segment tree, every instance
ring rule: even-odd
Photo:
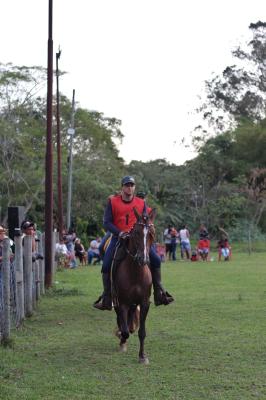
[[[266,23],[259,21],[256,23],[251,23],[249,27],[252,37],[245,48],[238,46],[232,53],[236,60],[236,64],[225,68],[222,75],[218,75],[206,82],[206,100],[199,109],[202,114],[204,119],[219,132],[224,131],[225,127],[238,125],[242,118],[250,119],[252,121],[259,121],[265,118],[266,102]]]

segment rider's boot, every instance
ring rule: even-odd
[[[109,272],[107,273],[103,273],[102,276],[103,285],[104,289],[103,293],[101,297],[101,301],[98,301],[98,300],[92,305],[96,308],[100,310],[112,310],[112,304],[111,289],[111,285],[110,274]]]
[[[151,269],[152,276],[152,280],[154,291],[154,302],[156,306],[162,305],[167,305],[174,301],[174,298],[166,291],[164,289],[161,283],[161,269],[159,268],[155,268]]]

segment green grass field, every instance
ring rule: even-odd
[[[7,400],[98,399],[178,400],[219,399],[266,399],[266,276],[265,253],[255,253],[250,256],[239,252],[231,262],[190,263],[180,261],[162,264],[164,284],[177,300],[168,307],[151,305],[147,323],[146,351],[151,363],[147,366],[138,364],[138,338],[136,334],[130,338],[128,353],[124,354],[118,352],[118,340],[113,334],[115,323],[115,312],[103,312],[93,309],[91,305],[101,290],[99,267],[82,267],[57,273],[55,288],[43,297],[34,316],[26,321],[21,329],[12,331],[14,348],[0,348],[0,399]]]

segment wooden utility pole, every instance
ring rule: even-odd
[[[52,286],[52,262],[53,264],[52,255],[53,253],[52,248],[53,218],[53,152],[52,129],[52,108],[53,86],[53,49],[52,28],[53,4],[52,0],[49,0],[49,9],[48,32],[48,60],[47,83],[47,131],[46,154],[46,165],[45,188],[45,285],[47,288]]]

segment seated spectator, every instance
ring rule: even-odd
[[[193,262],[198,261],[198,255],[196,250],[193,250],[191,254],[191,261]]]
[[[72,269],[77,267],[77,263],[75,255],[74,244],[74,242],[76,238],[76,233],[73,231],[71,229],[65,237],[65,243],[69,254],[70,260],[70,268]]]
[[[81,265],[86,265],[86,253],[84,247],[79,238],[76,238],[74,248],[75,252],[75,256],[78,258]]]
[[[62,267],[67,268],[71,265],[69,265],[70,260],[70,256],[66,246],[64,236],[62,239],[61,238],[57,244],[56,242],[55,249],[55,259],[57,262],[57,266],[59,267],[64,266]]]
[[[200,257],[203,261],[207,261],[210,251],[210,240],[206,238],[203,238],[198,241],[197,250]]]
[[[95,238],[97,239],[91,241],[90,244],[87,255],[88,259],[88,264],[91,265],[94,258],[95,258],[93,265],[94,265],[100,262],[101,260],[99,248],[101,241],[101,239],[99,238]]]

